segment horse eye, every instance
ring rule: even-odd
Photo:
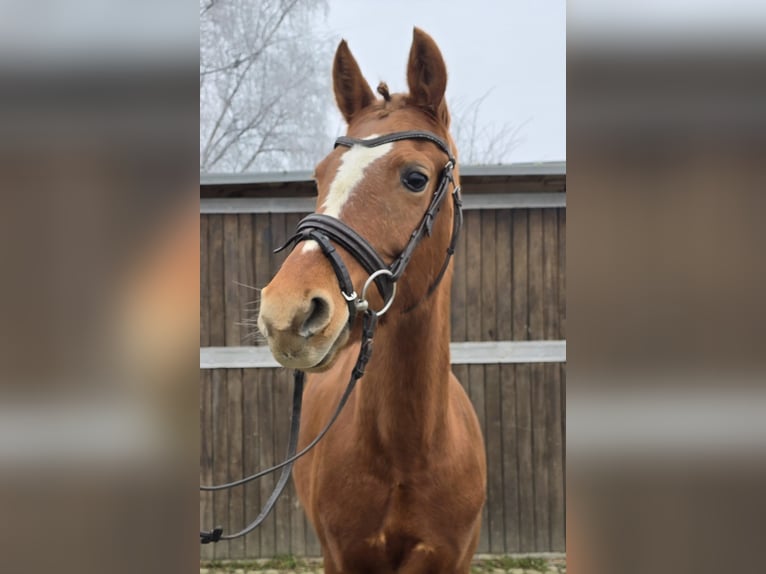
[[[402,176],[402,183],[412,191],[417,192],[423,191],[428,182],[428,177],[419,171],[410,171]]]

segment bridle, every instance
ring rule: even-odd
[[[423,298],[427,298],[437,287],[445,273],[454,250],[462,223],[462,206],[459,187],[455,183],[453,173],[456,161],[449,148],[443,140],[431,132],[413,130],[392,133],[371,139],[360,139],[343,136],[336,140],[335,147],[360,145],[369,148],[404,140],[425,140],[435,144],[447,155],[448,160],[443,169],[430,203],[419,225],[415,228],[401,253],[390,265],[386,265],[373,246],[350,226],[338,218],[316,213],[309,215],[299,222],[295,233],[277,252],[306,240],[315,240],[331,264],[339,281],[341,292],[349,307],[349,322],[353,323],[356,314],[367,310],[366,292],[370,284],[374,281],[384,301],[384,307],[376,313],[381,317],[392,305],[396,292],[396,284],[403,274],[417,246],[424,237],[431,234],[434,221],[441,207],[450,183],[453,187],[454,214],[452,235],[445,259],[441,269]],[[348,272],[331,241],[339,245],[359,263],[369,275],[359,298],[356,294]],[[417,306],[419,302],[404,311],[406,312]]]
[[[274,253],[308,240],[315,240],[330,263],[338,280],[342,296],[348,304],[350,329],[358,313],[363,315],[361,348],[347,386],[333,414],[322,430],[305,448],[296,454],[305,372],[296,370],[294,374],[293,406],[287,456],[283,462],[245,478],[225,484],[213,486],[200,486],[201,491],[218,491],[242,485],[280,469],[282,473],[271,495],[255,520],[238,533],[224,535],[220,527],[207,531],[200,531],[200,542],[204,544],[244,536],[259,526],[269,514],[288,481],[293,463],[313,448],[325,435],[338,417],[357,382],[362,376],[372,353],[372,341],[378,320],[392,307],[396,294],[396,285],[407,267],[415,250],[424,237],[431,235],[434,221],[440,210],[451,183],[454,209],[452,234],[442,267],[420,300],[401,312],[410,312],[434,292],[444,276],[454,251],[462,224],[462,204],[459,185],[455,182],[453,172],[457,162],[445,141],[429,131],[411,130],[392,133],[371,139],[360,139],[343,136],[336,139],[335,146],[351,147],[357,145],[371,148],[389,143],[406,140],[421,140],[435,143],[448,157],[426,212],[399,256],[387,265],[368,241],[351,227],[341,220],[327,215],[315,213],[307,216],[298,223],[295,234]],[[359,295],[355,291],[348,269],[333,244],[339,245],[362,266],[369,275]],[[371,309],[366,295],[373,281],[381,295],[384,305],[378,310]]]

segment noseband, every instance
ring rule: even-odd
[[[451,182],[454,211],[452,236],[442,268],[421,300],[427,298],[437,287],[445,273],[454,250],[462,223],[462,205],[459,186],[455,183],[453,172],[456,161],[447,144],[435,134],[425,131],[412,130],[392,133],[371,139],[361,139],[344,136],[337,138],[335,146],[351,147],[357,144],[369,148],[404,140],[422,140],[434,143],[445,153],[448,159],[444,167],[428,208],[419,224],[412,233],[406,245],[398,257],[387,266],[369,241],[340,219],[319,213],[310,214],[299,222],[295,233],[277,252],[306,240],[315,240],[331,264],[339,282],[342,295],[347,303],[349,311],[349,324],[353,324],[356,314],[366,311],[369,305],[365,295],[369,286],[374,281],[384,302],[383,307],[375,313],[380,317],[391,307],[396,294],[396,284],[403,274],[416,248],[425,235],[431,236],[433,225]],[[369,275],[360,297],[355,291],[347,269],[332,243],[339,245],[361,265]],[[405,312],[414,308],[419,302],[403,311]]]
[[[372,340],[378,318],[387,312],[395,298],[397,281],[401,278],[416,248],[425,235],[431,236],[433,225],[451,182],[454,211],[452,235],[445,259],[441,269],[420,301],[403,311],[408,313],[433,292],[442,280],[454,251],[462,222],[462,205],[459,186],[455,183],[453,173],[456,161],[444,140],[429,132],[412,130],[393,133],[367,140],[339,136],[334,147],[361,145],[369,148],[402,140],[425,140],[436,144],[448,157],[428,208],[399,256],[388,266],[368,241],[342,220],[322,214],[311,214],[298,223],[295,234],[282,246],[275,253],[306,240],[315,240],[331,264],[339,281],[341,292],[348,305],[350,327],[358,313],[363,313],[362,338],[359,354],[348,383],[334,412],[319,434],[297,454],[297,448],[304,381],[304,372],[296,370],[294,374],[293,406],[287,456],[283,462],[245,478],[225,484],[212,486],[200,486],[201,491],[218,491],[242,485],[280,469],[281,474],[272,493],[256,519],[243,529],[233,534],[223,534],[222,527],[200,532],[200,542],[204,544],[237,538],[253,531],[266,519],[287,483],[293,463],[312,449],[325,435],[336,420],[358,381],[362,376],[372,353]],[[332,243],[340,245],[370,274],[359,296],[355,291],[346,266]],[[369,308],[367,292],[374,281],[384,301],[383,307],[376,311]]]

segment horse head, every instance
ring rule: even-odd
[[[390,94],[385,83],[378,86],[379,99],[373,92],[344,40],[336,50],[333,68],[334,93],[339,110],[348,124],[346,143],[339,145],[316,166],[314,174],[317,190],[317,213],[339,221],[365,239],[386,266],[396,261],[408,245],[414,230],[420,226],[446,173],[451,177],[454,143],[449,133],[450,116],[444,99],[447,77],[444,61],[436,44],[430,36],[415,27],[407,71],[408,93]],[[325,370],[331,366],[339,351],[354,337],[353,307],[326,252],[315,240],[303,237],[286,259],[280,270],[262,291],[258,327],[267,339],[274,357],[284,366],[312,372]],[[438,282],[453,228],[456,206],[446,200],[440,207],[441,215],[434,218],[422,240],[412,252],[409,266],[397,282],[396,298],[384,289],[369,288],[366,295],[370,308],[380,309],[391,303],[386,321],[409,310],[430,293],[429,287]],[[371,274],[347,248],[333,241],[356,295],[360,292]],[[408,138],[371,145],[367,144],[387,135],[412,130],[433,134],[445,143],[445,149],[424,137]]]

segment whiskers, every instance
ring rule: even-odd
[[[262,290],[262,288],[260,288],[243,283],[239,282],[240,281],[233,280],[233,283],[241,287],[242,287],[253,290],[259,293],[259,295]]]
[[[260,294],[263,289],[234,280],[234,283],[239,286],[256,292],[256,299],[242,303],[240,311],[241,320],[233,324],[241,327],[243,332],[240,338],[241,344],[263,345],[267,344],[267,338],[258,330],[257,320],[260,309]]]

